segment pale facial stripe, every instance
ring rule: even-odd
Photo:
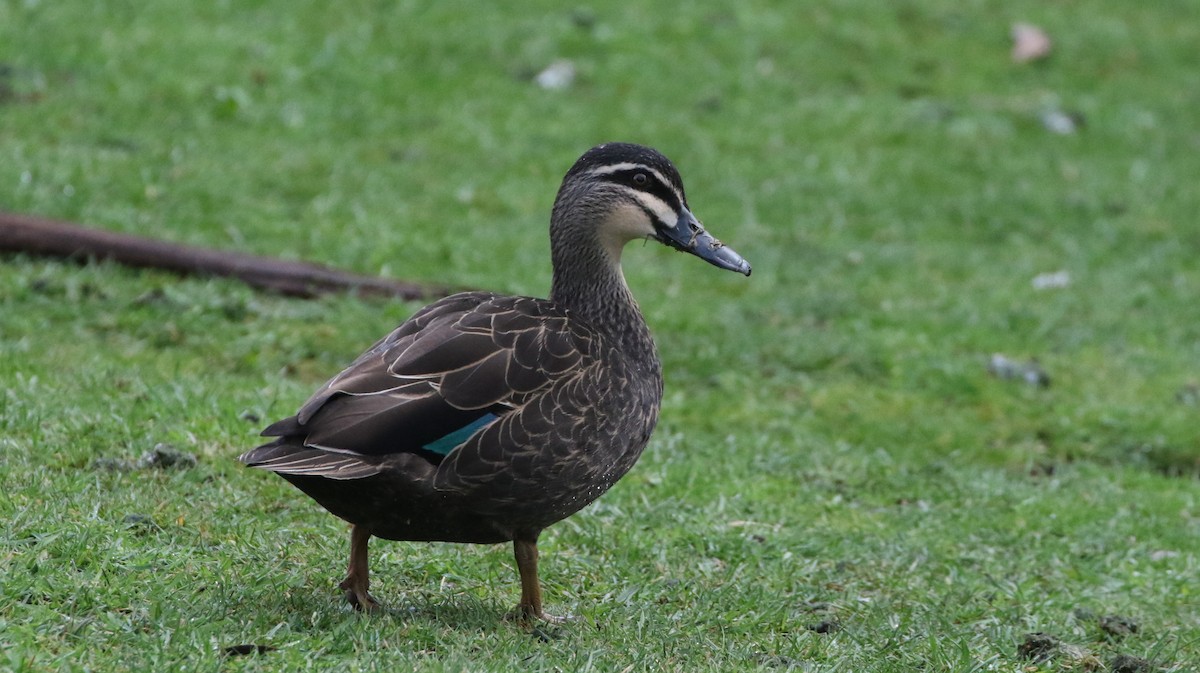
[[[630,170],[636,170],[643,171],[657,179],[659,183],[669,188],[675,195],[679,203],[684,203],[683,196],[677,188],[658,170],[646,165],[632,162],[623,162],[621,163],[611,164],[590,170],[587,175],[592,177],[612,174],[618,172]]]
[[[671,227],[675,225],[679,215],[672,206],[656,195],[636,189],[625,187],[648,215],[657,220],[665,227]]]

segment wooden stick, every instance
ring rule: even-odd
[[[283,260],[237,252],[217,250],[150,239],[116,232],[86,228],[73,224],[29,215],[0,213],[0,251],[19,252],[80,260],[103,259],[130,266],[164,269],[183,274],[202,274],[236,278],[254,287],[298,297],[311,298],[323,293],[350,291],[359,295],[388,296],[412,300],[448,295],[456,290],[451,288],[355,274],[312,263]]]

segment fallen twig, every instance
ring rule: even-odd
[[[164,269],[183,274],[201,274],[236,278],[252,286],[292,296],[310,298],[328,292],[352,292],[360,295],[389,296],[407,299],[422,299],[450,294],[452,288],[356,274],[312,263],[283,260],[244,253],[211,249],[157,240],[116,232],[88,228],[70,223],[22,214],[0,213],[0,251],[19,252],[81,260],[96,259],[109,260],[129,266]]]

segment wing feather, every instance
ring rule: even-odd
[[[535,400],[540,408],[548,403],[543,394],[590,356],[590,340],[573,329],[566,313],[546,300],[504,297],[489,293],[461,293],[429,305],[371,347],[306,401],[295,417],[271,425],[264,434],[280,438],[246,454],[259,467],[289,474],[318,474],[336,479],[359,478],[378,473],[378,458],[399,453],[417,453],[436,463],[443,458],[422,448],[479,421],[481,412],[494,414],[497,419],[473,432],[472,438],[487,432],[510,414]],[[504,459],[499,446],[486,457],[487,463]],[[530,437],[527,432],[517,432],[526,446]],[[470,442],[470,437],[448,455],[452,455]]]

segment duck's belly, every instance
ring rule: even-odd
[[[520,535],[535,533],[575,513],[598,498],[631,468],[644,447],[644,441],[614,456],[601,469],[583,470],[566,469],[555,475],[539,475],[540,478],[520,479],[509,473],[467,492],[434,490],[429,483],[415,483],[401,475],[386,473],[350,481],[313,476],[280,474],[286,479],[333,514],[350,523],[368,528],[374,536],[392,540],[429,541],[487,544],[509,541]]]
[[[318,477],[281,474],[286,479],[333,514],[350,523],[368,528],[374,536],[392,540],[433,541],[486,544],[505,542],[512,539],[512,535],[486,517],[464,508],[456,498],[431,492],[413,493],[413,483],[401,483],[382,474],[348,482]]]

